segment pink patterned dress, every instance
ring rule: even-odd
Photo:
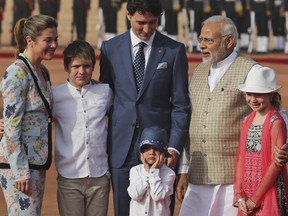
[[[262,164],[261,147],[261,143],[262,131],[263,125],[251,125],[248,132],[246,150],[246,159],[245,157],[246,163],[244,177],[244,191],[248,198],[251,197],[261,182],[263,177]],[[285,191],[284,186],[283,179],[280,174],[276,181],[277,189],[277,201],[281,216],[288,216],[288,204],[287,195]],[[263,211],[263,204],[250,215],[257,216],[261,216],[266,214]],[[271,122],[274,120],[272,117]]]

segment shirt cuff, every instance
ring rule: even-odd
[[[178,170],[178,174],[187,174],[189,169],[189,165],[179,165]]]
[[[180,154],[180,152],[176,149],[172,147],[169,147],[168,150],[170,150],[170,149],[175,151],[175,153],[176,151],[179,156]]]

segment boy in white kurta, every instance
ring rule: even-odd
[[[132,167],[130,171],[130,184],[128,188],[128,193],[131,198],[130,207],[130,216],[169,216],[170,212],[169,208],[170,202],[170,196],[173,192],[173,186],[175,179],[175,175],[174,171],[165,165],[165,159],[172,156],[167,152],[167,138],[166,131],[157,127],[150,127],[143,130],[140,140],[140,148],[142,164]]]

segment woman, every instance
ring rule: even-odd
[[[50,117],[51,89],[48,70],[41,64],[42,60],[51,60],[58,45],[57,23],[54,18],[44,15],[37,15],[26,18],[20,19],[15,26],[14,31],[15,39],[17,43],[16,59],[6,70],[1,82],[0,88],[3,100],[3,114],[5,130],[0,147],[0,174],[1,186],[6,200],[8,215],[40,215],[43,196],[44,192],[46,171],[50,166],[51,162],[51,144],[49,147],[49,141]],[[36,77],[34,81],[33,76]]]

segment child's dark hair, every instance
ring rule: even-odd
[[[88,59],[92,61],[93,68],[94,68],[96,61],[96,57],[94,48],[87,42],[83,40],[76,40],[72,42],[64,49],[63,54],[64,62],[64,66],[66,69],[68,68],[70,63],[76,58],[84,59]]]
[[[271,100],[271,104],[273,105],[275,110],[278,111],[279,111],[279,110],[281,106],[281,95],[277,92],[275,92]]]
[[[130,15],[134,15],[135,12],[137,12],[141,14],[145,14],[147,12],[151,13],[153,16],[157,16],[158,17],[162,15],[163,11],[162,5],[160,0],[128,0],[127,6],[126,8]]]
[[[27,44],[25,37],[30,36],[34,42],[39,36],[40,36],[42,32],[48,28],[57,28],[58,24],[56,20],[52,17],[45,15],[33,15],[35,16],[31,16],[28,18],[23,18],[17,21],[17,22],[14,28],[14,35],[17,46],[16,47],[16,54],[15,52],[16,59],[19,55],[19,53],[23,53],[26,48]]]

